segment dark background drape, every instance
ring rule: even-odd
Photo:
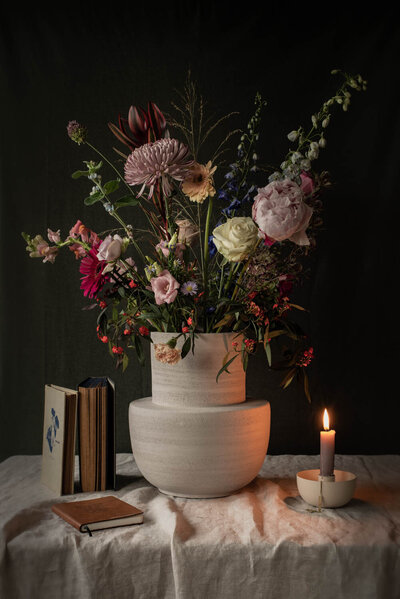
[[[258,153],[268,162],[279,165],[288,148],[287,132],[310,122],[310,117],[335,90],[339,80],[329,75],[332,67],[363,75],[368,81],[368,92],[354,95],[348,113],[336,110],[327,132],[328,144],[317,164],[330,171],[335,185],[324,197],[324,225],[309,263],[310,273],[293,297],[310,311],[301,317],[314,347],[315,359],[309,368],[312,403],[308,405],[300,385],[280,389],[281,373],[270,371],[261,352],[250,361],[247,380],[249,394],[270,399],[272,410],[270,453],[318,453],[321,407],[330,408],[339,453],[399,453],[399,437],[397,424],[399,339],[397,278],[399,267],[398,229],[399,217],[399,26],[393,15],[340,14],[331,6],[332,14],[278,9],[265,3],[183,2],[111,5],[106,13],[93,7],[32,14],[11,8],[3,12],[0,24],[1,104],[0,192],[1,196],[1,378],[0,455],[41,453],[44,386],[47,382],[72,387],[90,375],[109,375],[117,387],[117,450],[130,451],[127,417],[128,402],[151,393],[149,366],[140,367],[133,357],[126,373],[117,372],[105,346],[96,339],[96,311],[83,311],[88,304],[79,287],[79,264],[68,250],[58,256],[55,265],[28,258],[20,231],[45,234],[48,227],[66,234],[78,218],[98,232],[113,226],[102,208],[82,205],[88,190],[87,180],[73,181],[69,175],[95,156],[67,139],[66,124],[73,118],[87,125],[92,143],[112,157],[115,140],[107,126],[133,104],[144,105],[151,99],[167,112],[176,89],[182,89],[189,68],[213,111],[218,115],[237,110],[240,114],[231,127],[244,126],[253,109],[254,96],[258,90],[267,101]],[[137,210],[125,219],[141,219]]]

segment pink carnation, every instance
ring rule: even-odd
[[[180,285],[168,270],[163,270],[157,277],[153,277],[150,282],[151,288],[155,295],[156,304],[159,305],[166,303],[170,304],[174,301],[177,295]]]
[[[304,201],[304,194],[300,186],[289,179],[273,181],[263,188],[260,188],[254,200],[252,211],[252,216],[264,237],[277,241],[281,241],[288,239],[299,245],[309,245],[309,241],[306,232],[313,210]]]
[[[174,365],[178,363],[181,358],[181,351],[175,348],[171,348],[168,344],[160,343],[154,344],[155,356],[156,360],[166,364]]]

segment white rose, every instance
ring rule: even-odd
[[[258,229],[253,220],[249,217],[233,217],[223,224],[215,228],[213,232],[213,241],[218,251],[230,262],[240,262],[248,255],[255,245],[258,239]]]

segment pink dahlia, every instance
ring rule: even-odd
[[[178,181],[183,181],[187,175],[194,161],[189,158],[189,150],[187,146],[178,140],[169,138],[164,138],[153,142],[145,144],[135,149],[129,156],[125,164],[125,180],[130,185],[143,185],[138,195],[141,196],[146,186],[150,188],[149,197],[153,194],[155,184],[161,178],[162,187],[165,195],[169,195],[172,189],[168,180],[168,176]]]
[[[90,298],[94,298],[102,288],[109,277],[102,274],[104,268],[107,264],[107,262],[103,260],[98,260],[97,256],[99,244],[96,244],[84,258],[82,258],[80,265],[80,272],[84,275],[81,279],[81,284],[80,288],[84,290],[84,295]]]

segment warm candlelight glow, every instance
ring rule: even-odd
[[[325,431],[328,431],[330,427],[329,426],[329,415],[327,411],[327,409],[324,410],[323,419],[323,426]]]

